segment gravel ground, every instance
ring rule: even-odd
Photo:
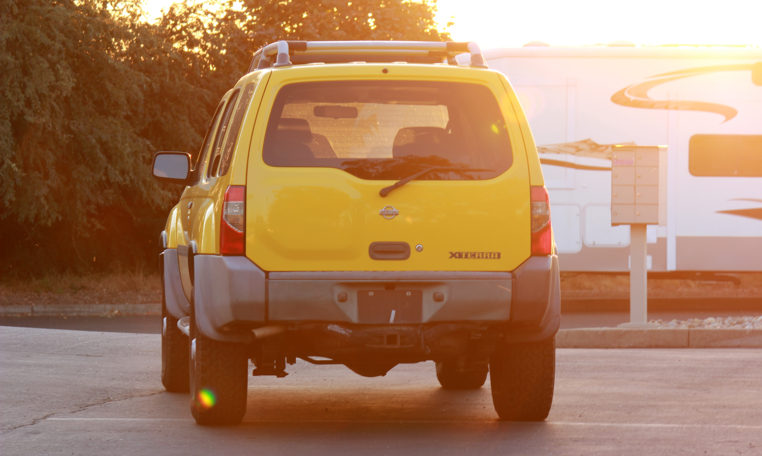
[[[656,320],[651,321],[652,324],[656,325],[660,328],[673,329],[679,328],[700,329],[762,329],[762,316],[745,316],[743,317],[711,317],[703,319],[673,320],[670,321]]]

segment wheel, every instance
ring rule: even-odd
[[[555,373],[555,352],[554,337],[540,342],[517,344],[508,344],[497,347],[490,360],[490,375],[493,404],[501,420],[512,421],[543,421],[549,414],[553,397]]]
[[[248,361],[243,344],[220,342],[209,338],[197,331],[192,315],[189,368],[190,372],[191,412],[197,423],[201,425],[230,425],[240,423],[246,411],[248,370]]]
[[[167,312],[164,293],[162,290],[162,361],[161,380],[166,390],[170,392],[176,392],[187,393],[189,390],[189,366],[188,362],[189,346],[189,339],[177,327],[177,319]]]
[[[482,387],[486,380],[488,372],[488,367],[487,363],[459,363],[458,360],[436,361],[436,374],[440,384],[444,389],[460,390],[477,389]]]

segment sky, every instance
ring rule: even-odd
[[[443,25],[451,21],[456,24],[448,30],[456,41],[476,41],[484,49],[499,47],[518,47],[530,42],[542,42],[556,46],[625,43],[640,45],[680,44],[751,45],[762,47],[762,0],[640,0],[634,1],[604,0],[438,0],[438,22]],[[157,16],[161,10],[171,4],[173,0],[144,0],[152,16]]]
[[[582,45],[624,42],[640,45],[679,44],[741,44],[762,46],[762,2],[758,0],[641,0],[624,2],[620,0],[525,0],[518,1],[462,0],[438,0],[437,4],[439,9],[438,20],[442,24],[452,17],[456,25],[451,30],[454,39],[461,41],[477,41],[483,48],[521,46],[534,40],[552,45]]]

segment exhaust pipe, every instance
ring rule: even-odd
[[[274,325],[270,326],[265,326],[253,329],[252,332],[255,338],[259,340],[277,335],[283,333],[287,329],[283,326]],[[186,336],[190,335],[190,316],[186,316],[178,320],[177,325],[178,329]]]
[[[275,325],[271,326],[265,326],[253,329],[252,333],[257,340],[259,340],[281,334],[285,332],[286,328],[284,326]]]

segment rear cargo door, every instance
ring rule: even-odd
[[[262,101],[267,118],[258,120],[262,141],[254,144],[248,178],[247,215],[247,255],[265,271],[428,270],[455,271],[511,271],[529,256],[529,185],[525,152],[512,109],[497,77],[482,71],[483,78],[471,80],[443,71],[441,79],[423,80],[410,69],[394,69],[395,78],[374,81],[361,73],[381,74],[371,69],[348,68],[345,80],[299,82],[279,81],[274,73],[270,84],[281,85],[269,100]]]

